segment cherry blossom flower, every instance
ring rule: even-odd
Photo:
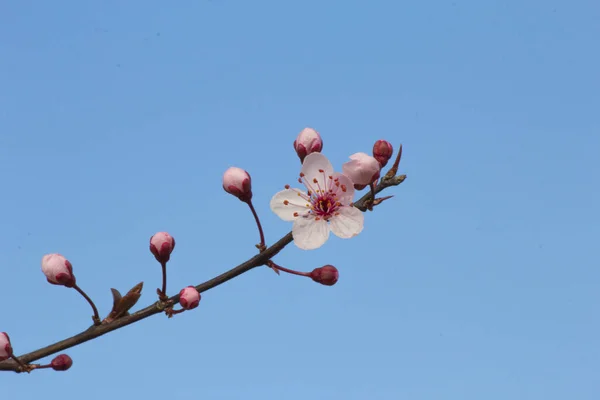
[[[311,153],[305,157],[300,176],[299,182],[306,186],[307,192],[297,189],[293,189],[286,185],[286,189],[274,195],[270,203],[272,211],[285,221],[293,221],[292,231],[294,242],[301,249],[309,250],[318,248],[326,242],[331,231],[340,238],[351,238],[359,234],[363,230],[364,217],[361,211],[351,205],[354,195],[353,182],[346,176],[340,173],[334,173],[332,165],[326,157],[320,153]]]

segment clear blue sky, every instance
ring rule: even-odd
[[[368,150],[380,137],[405,146],[402,170],[409,178],[377,212],[367,214],[365,231],[351,241],[333,237],[319,250],[301,251],[292,245],[275,258],[280,265],[305,271],[329,262],[340,268],[340,281],[334,288],[260,268],[205,294],[198,309],[169,320],[159,315],[68,351],[75,363],[69,372],[38,371],[30,375],[0,374],[1,398],[106,399],[114,389],[116,398],[348,400],[407,399],[415,400],[600,399],[600,277],[597,248],[599,239],[600,57],[598,51],[600,7],[596,1],[280,1],[20,1],[0,4],[0,168],[4,190],[0,202],[1,292],[0,331],[9,331],[16,353],[28,352],[81,331],[90,324],[90,307],[73,291],[47,284],[39,266],[44,253],[59,252],[71,259],[79,284],[95,299],[104,317],[110,309],[110,287],[124,290],[144,280],[143,306],[154,301],[161,271],[148,250],[148,238],[157,231],[168,230],[178,241],[169,269],[169,292],[207,280],[253,255],[258,236],[247,206],[222,191],[221,174],[232,164],[252,173],[256,205],[271,244],[292,228],[269,210],[270,197],[296,178],[300,167],[291,143],[305,125],[318,129],[324,138],[324,152],[338,169],[351,153]]]

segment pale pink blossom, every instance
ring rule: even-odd
[[[365,153],[359,152],[350,156],[351,161],[344,163],[342,167],[343,173],[351,179],[354,184],[354,187],[358,190],[362,189],[373,182],[379,177],[381,168],[379,162],[373,157]]]
[[[312,153],[318,152],[322,152],[323,143],[322,139],[319,133],[315,130],[311,128],[304,128],[299,134],[294,142],[294,148],[300,159],[302,163],[306,156]]]
[[[0,362],[9,359],[13,354],[13,352],[8,334],[4,332],[0,332]]]
[[[307,250],[317,248],[323,245],[329,237],[330,230],[337,236],[341,238],[350,238],[359,234],[363,230],[364,217],[361,211],[351,205],[354,195],[353,183],[348,177],[340,173],[335,173],[331,164],[327,158],[320,153],[312,153],[305,158],[301,171],[299,181],[306,186],[307,192],[296,189],[292,189],[286,184],[286,189],[276,194],[272,199],[270,203],[272,211],[285,221],[293,221],[292,231],[294,242],[299,248]]]
[[[170,260],[170,256],[175,246],[175,240],[169,233],[165,232],[158,232],[150,238],[150,249],[151,253],[155,256],[156,260],[161,263],[165,263]]]
[[[49,283],[57,285],[62,285],[68,287],[73,287],[76,283],[76,279],[73,273],[72,265],[63,255],[54,253],[56,254],[48,254],[42,257],[41,268]]]
[[[201,297],[200,293],[196,290],[194,286],[188,286],[180,291],[180,304],[184,309],[188,310],[198,307]]]
[[[223,176],[223,189],[227,192],[237,197],[242,201],[249,202],[252,198],[251,178],[248,172],[240,168],[234,167],[230,167],[225,172]]]
[[[374,143],[373,149],[373,155],[376,160],[380,163],[381,168],[385,167],[387,163],[391,157],[393,153],[393,146],[388,141],[384,140],[379,140]]]

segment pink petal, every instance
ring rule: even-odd
[[[322,219],[317,219],[312,215],[304,217],[298,218],[294,221],[292,232],[295,245],[298,247],[305,250],[312,250],[320,247],[329,239],[329,227],[326,221]],[[320,153],[312,153],[316,155]]]
[[[355,191],[352,180],[348,177],[340,173],[333,173],[333,178],[338,180],[339,185],[336,184],[332,185],[332,189],[333,189],[339,202],[344,205],[349,205],[353,200],[355,193]]]
[[[351,238],[359,234],[363,230],[364,224],[364,214],[355,207],[347,206],[341,208],[335,216],[330,219],[330,227],[333,233],[337,236],[344,239]]]
[[[304,215],[311,209],[305,205],[309,202],[304,197],[308,196],[303,191],[292,189],[286,189],[275,194],[271,200],[270,204],[271,210],[283,220],[286,221],[294,221],[297,217],[293,214],[298,212],[298,215]]]
[[[304,179],[307,184],[308,189],[316,192],[319,189],[324,190],[326,186],[326,182],[330,179],[328,177],[333,175],[333,167],[329,160],[322,153],[311,153],[305,157],[302,167],[301,172],[304,175]]]

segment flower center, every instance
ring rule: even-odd
[[[333,216],[339,207],[339,203],[336,197],[333,193],[322,193],[324,194],[316,195],[314,194],[311,196],[312,210],[314,214],[326,220]]]

